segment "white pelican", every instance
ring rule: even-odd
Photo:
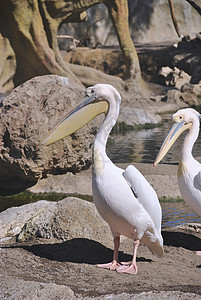
[[[163,255],[163,240],[161,234],[161,208],[156,193],[139,171],[132,165],[128,166],[125,171],[115,166],[106,154],[106,145],[109,134],[118,117],[121,100],[121,96],[113,86],[106,84],[97,84],[86,89],[86,95],[77,106],[65,114],[61,120],[56,125],[41,142],[40,145],[48,145],[67,136],[81,128],[91,120],[101,113],[106,113],[106,117],[101,125],[95,138],[93,149],[93,165],[92,178],[93,196],[94,202],[98,211],[102,217],[109,225],[114,238],[114,245],[113,262],[99,265],[97,266],[124,273],[137,274],[136,255],[138,246],[140,241],[148,246],[152,253],[160,257]],[[133,258],[131,264],[121,264],[118,259],[118,251],[120,243],[120,235],[124,235],[134,241],[134,249]]]
[[[194,144],[197,139],[199,134],[200,122],[201,116],[196,110],[189,108],[178,110],[172,117],[174,123],[170,131],[161,147],[159,152],[154,163],[155,167],[163,158],[182,132],[188,129],[189,131],[185,137],[181,151],[177,175],[178,179],[178,183],[181,194],[184,200],[195,212],[201,216],[201,165],[192,155],[192,149]],[[201,255],[201,251],[197,251],[197,255]]]

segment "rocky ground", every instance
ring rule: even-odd
[[[59,204],[53,203],[46,210],[43,202],[43,209],[36,214],[29,217],[29,225],[24,227],[19,241],[8,244],[2,244],[0,260],[1,261],[0,278],[1,284],[0,299],[134,299],[201,299],[201,283],[200,278],[201,258],[193,252],[201,248],[200,236],[201,228],[199,224],[188,225],[172,230],[162,230],[164,241],[164,257],[160,259],[153,256],[145,245],[140,245],[137,258],[139,271],[137,275],[133,276],[97,268],[95,264],[103,262],[110,261],[112,257],[112,237],[106,224],[100,218],[92,204],[75,198],[62,200]],[[156,176],[154,185],[159,187],[158,192],[165,195],[171,194],[170,189],[173,193],[175,186],[170,184],[175,182],[176,165],[160,165],[154,171]],[[129,239],[121,238],[120,259],[124,261],[130,261],[132,257],[133,245]],[[145,176],[150,176],[152,166],[143,164],[140,169]],[[67,213],[71,206],[71,225],[67,224],[64,219]],[[34,232],[42,237],[26,240],[27,234],[30,236]],[[56,217],[53,216],[55,204],[57,206]],[[18,210],[18,218],[22,221],[25,211],[21,217]],[[161,185],[169,176],[169,183]],[[47,210],[52,218],[48,219]],[[62,235],[61,228],[66,234]],[[39,223],[43,225],[37,227]]]
[[[165,250],[164,256],[161,260],[153,257],[145,246],[141,245],[139,249],[137,263],[138,263],[139,273],[133,276],[97,268],[95,264],[110,260],[112,256],[112,250],[104,246],[101,242],[85,239],[74,239],[70,241],[61,243],[51,240],[40,240],[32,242],[27,245],[18,245],[11,247],[1,249],[1,271],[0,269],[1,290],[0,295],[1,299],[74,299],[78,298],[87,299],[201,299],[200,271],[201,265],[200,257],[196,256],[193,250],[200,248],[200,234],[186,230],[177,230],[173,231],[163,231],[163,235],[165,242],[164,250]],[[131,260],[132,248],[132,242],[123,239],[121,246],[121,254],[120,258],[127,261]]]

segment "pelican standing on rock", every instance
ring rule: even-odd
[[[201,216],[201,165],[192,155],[192,149],[194,144],[197,139],[199,134],[200,122],[201,115],[195,110],[190,108],[178,110],[172,117],[174,123],[170,131],[161,147],[159,152],[154,163],[154,167],[160,162],[177,139],[184,130],[189,130],[188,134],[185,137],[181,151],[177,175],[178,179],[178,183],[181,194],[184,200],[197,214]],[[201,255],[201,251],[197,251],[197,255]]]
[[[97,209],[101,216],[109,225],[114,238],[114,248],[113,259],[111,263],[102,264],[97,266],[104,268],[124,273],[135,274],[137,273],[136,257],[137,251],[140,241],[148,246],[152,253],[160,257],[163,255],[163,240],[161,234],[161,219],[162,215],[160,205],[156,193],[144,177],[134,166],[130,165],[124,170],[115,166],[106,154],[106,145],[109,134],[116,122],[118,117],[121,100],[121,96],[115,88],[108,84],[97,84],[86,89],[86,95],[77,106],[65,114],[61,120],[56,125],[41,142],[40,145],[48,145],[69,135],[81,128],[91,120],[101,113],[105,113],[106,117],[101,125],[95,138],[93,149],[93,163],[92,178],[93,198]],[[121,234],[133,240],[134,246],[133,258],[131,264],[120,263],[118,259],[118,253]]]

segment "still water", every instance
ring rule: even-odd
[[[180,202],[167,202],[161,203],[162,211],[162,228],[169,228],[173,227],[187,223],[201,223],[201,217],[199,216],[195,213],[182,201]]]
[[[172,125],[171,119],[171,115],[163,115],[163,125],[149,129],[131,130],[123,132],[113,133],[112,134],[108,144],[107,151],[108,155],[114,163],[126,163],[137,162],[148,163],[153,164],[153,163],[160,148]],[[185,135],[185,131],[175,143],[163,159],[162,163],[171,163],[178,162],[181,147]],[[201,130],[200,135],[197,141],[194,146],[193,151],[194,157],[201,156]]]

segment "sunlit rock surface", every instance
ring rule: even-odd
[[[77,238],[92,239],[96,241],[101,241],[107,245],[112,246],[112,236],[108,225],[100,216],[97,211],[94,204],[74,197],[69,197],[57,202],[41,201],[31,204],[24,205],[20,207],[10,208],[0,214],[0,244],[8,244],[16,241],[25,241],[36,238],[51,239],[56,239],[61,241],[65,241]]]
[[[0,110],[0,194],[16,193],[36,183],[38,179],[43,177],[49,173],[54,174],[66,172],[68,170],[75,172],[89,167],[91,159],[91,153],[90,149],[93,141],[95,127],[100,124],[100,118],[86,126],[77,133],[48,147],[43,147],[37,151],[36,146],[52,127],[63,115],[66,111],[77,104],[84,95],[85,88],[83,86],[71,81],[67,77],[55,76],[47,76],[35,77],[18,87],[7,97],[2,100]]]

